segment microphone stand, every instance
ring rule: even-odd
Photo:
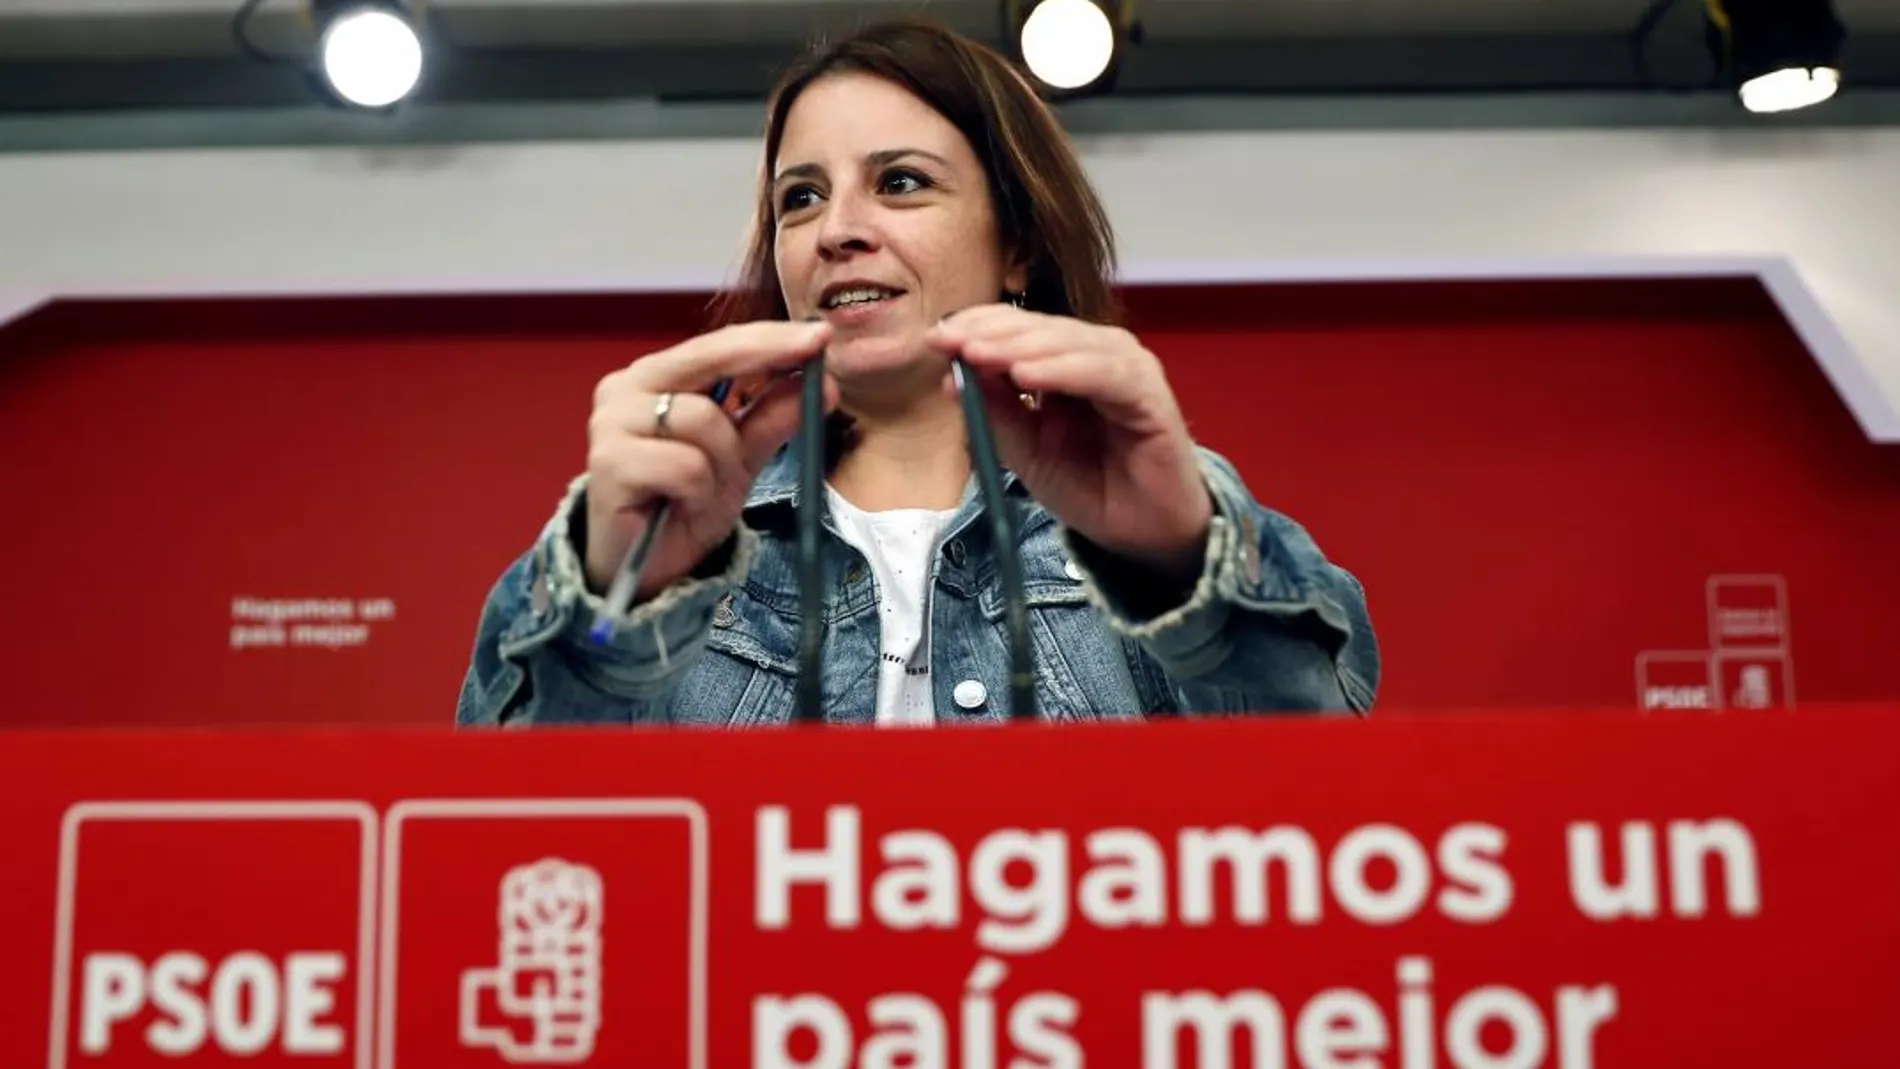
[[[823,721],[822,686],[822,645],[824,633],[824,578],[821,552],[822,520],[827,508],[824,480],[825,413],[824,408],[824,354],[822,349],[805,364],[801,398],[801,420],[798,438],[800,507],[797,514],[798,567],[801,611],[796,700],[792,716],[799,721]]]
[[[821,552],[822,520],[825,513],[823,372],[824,358],[822,351],[807,362],[804,372],[798,450],[800,472],[797,535],[801,613],[797,687],[794,721],[823,721],[822,663],[824,580]],[[960,356],[951,365],[965,419],[974,470],[990,526],[1006,605],[1006,629],[1010,654],[1010,717],[1018,721],[1038,718],[1018,523],[1001,485],[1001,467],[981,388]]]
[[[1010,716],[1016,720],[1036,720],[1037,711],[1018,526],[1011,504],[1004,494],[1001,481],[1001,467],[981,388],[960,355],[952,361],[952,371],[965,419],[972,464],[991,529],[993,545],[1006,606],[1005,622],[1010,652]]]

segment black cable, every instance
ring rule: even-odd
[[[245,54],[256,61],[272,64],[294,64],[302,62],[300,58],[270,53],[259,48],[249,34],[250,23],[265,0],[244,0],[232,18],[231,31],[234,41]]]
[[[1010,654],[1010,716],[1021,721],[1038,717],[1027,620],[1026,597],[1016,519],[1001,486],[1000,464],[980,385],[960,356],[953,360],[952,371],[966,422],[971,458],[990,524],[999,577],[1006,603],[1006,623]]]
[[[822,646],[824,631],[824,576],[821,550],[822,520],[826,510],[824,458],[826,416],[824,409],[824,355],[822,350],[808,361],[803,371],[801,421],[798,437],[800,504],[797,515],[799,585],[801,601],[800,641],[794,721],[823,721]]]
[[[1648,47],[1663,19],[1680,4],[1680,0],[1652,0],[1628,35],[1632,62],[1637,77],[1643,88],[1678,94],[1704,91],[1718,86],[1722,72],[1719,68],[1704,83],[1665,83],[1657,80],[1648,62]]]

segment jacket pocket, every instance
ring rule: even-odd
[[[1043,718],[1065,722],[1140,717],[1142,702],[1135,689],[1123,648],[1088,597],[1079,579],[1070,575],[1061,554],[1025,554],[1024,596],[1038,698]],[[1000,582],[992,581],[983,586],[977,601],[984,618],[995,628],[1003,657],[1008,657],[1007,601]]]
[[[683,693],[691,696],[675,713],[679,723],[739,728],[788,722],[795,691],[796,662],[776,649],[787,636],[772,633],[778,617],[769,615],[761,620],[732,612],[729,602],[716,611],[715,624],[708,636],[706,650]]]

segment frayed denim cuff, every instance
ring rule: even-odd
[[[726,566],[713,576],[683,578],[616,620],[612,636],[601,642],[593,633],[595,621],[604,606],[603,598],[588,589],[583,565],[573,539],[573,526],[585,512],[586,475],[575,478],[536,544],[537,572],[533,597],[537,614],[544,608],[549,617],[547,638],[561,645],[576,673],[604,690],[631,698],[650,698],[677,684],[705,647],[719,599],[743,582],[758,552],[758,534],[741,524],[736,530]]]

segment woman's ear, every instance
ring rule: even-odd
[[[1030,266],[1025,258],[1013,256],[1009,260],[1003,282],[1003,292],[1018,294],[1026,293],[1029,286]]]

